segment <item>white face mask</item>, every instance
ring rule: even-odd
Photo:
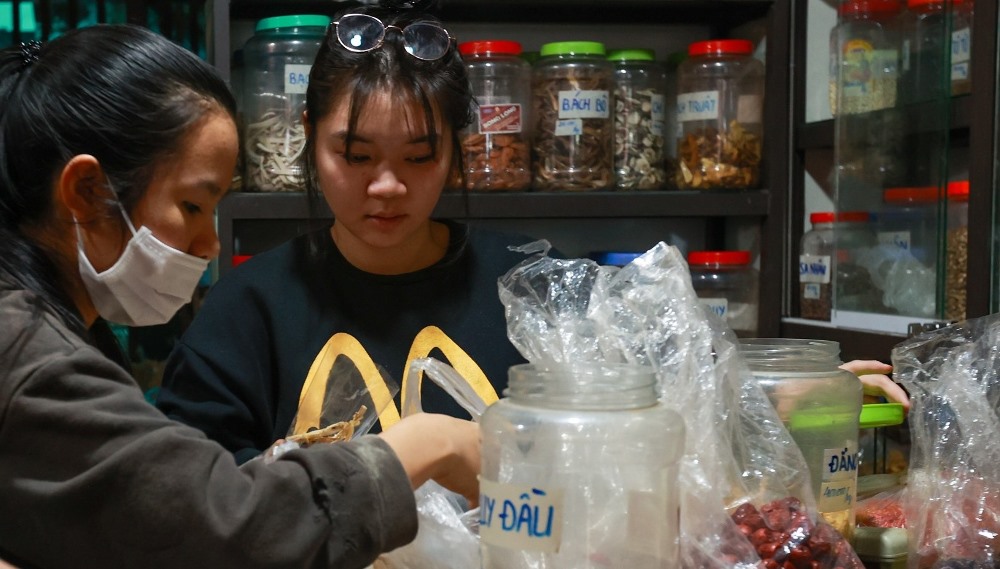
[[[97,273],[84,252],[79,226],[77,223],[79,269],[84,284],[99,315],[108,321],[131,326],[143,326],[163,324],[169,321],[180,308],[191,300],[193,293],[209,262],[173,248],[159,240],[144,225],[137,232],[119,202],[118,207],[133,234],[123,253],[113,266],[101,273]]]

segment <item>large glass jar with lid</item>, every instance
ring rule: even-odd
[[[254,35],[244,44],[244,151],[245,189],[251,191],[302,191],[304,183],[303,169],[300,160],[305,144],[304,128],[301,122],[310,70],[330,21],[330,17],[318,15],[289,15],[262,19],[257,22]]]
[[[854,518],[857,484],[858,443],[863,396],[862,385],[857,376],[841,368],[839,343],[833,341],[801,339],[756,339],[741,339],[740,351],[754,377],[760,384],[801,451],[809,469],[819,514],[843,535],[850,540],[855,526]]]
[[[614,121],[614,149],[615,187],[619,190],[644,190],[663,189],[665,182],[664,160],[665,114],[665,89],[666,85],[665,68],[656,61],[653,49],[624,49],[611,52],[607,58],[615,64]]]
[[[512,366],[505,398],[487,408],[482,417],[482,465],[480,481],[480,532],[483,569],[534,567],[561,569],[595,567],[594,559],[601,559],[601,567],[676,567],[679,530],[678,462],[684,451],[684,425],[681,416],[659,403],[655,374],[651,368],[628,364],[579,364],[565,367],[528,364]]]
[[[752,56],[753,43],[745,40],[712,40],[692,43],[688,50],[689,57],[680,64],[678,71],[677,119],[680,125],[681,136],[678,142],[678,187],[682,189],[704,190],[709,189],[749,189],[758,186],[762,153],[764,78],[764,65]]]
[[[471,191],[519,191],[528,189],[531,182],[530,147],[530,124],[531,65],[521,57],[522,47],[518,42],[506,40],[480,40],[459,44],[459,50],[465,62],[471,87],[477,103],[473,123],[461,133],[465,188]]]
[[[610,189],[614,184],[612,93],[614,86],[614,70],[603,43],[588,41],[546,43],[541,47],[540,56],[533,66],[532,82],[533,158],[533,189],[545,191]]]
[[[838,22],[830,34],[830,82],[829,95],[831,110],[834,115],[865,112],[893,107],[896,103],[897,92],[899,45],[898,19],[902,7],[899,0],[847,0],[838,6]]]

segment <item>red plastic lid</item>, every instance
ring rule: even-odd
[[[688,53],[692,56],[714,54],[742,54],[744,55],[753,53],[753,44],[749,40],[733,39],[727,40],[712,40],[696,42],[689,45]]]
[[[903,6],[900,0],[848,0],[838,6],[838,14],[845,15],[857,16],[869,14],[875,14],[884,15],[897,13],[902,10]]]
[[[522,47],[519,42],[507,40],[481,40],[475,41],[463,42],[457,46],[461,55],[493,55],[497,54],[510,55],[520,55],[522,52]]]
[[[835,214],[834,212],[815,212],[809,215],[811,224],[824,223],[831,223],[835,221],[848,222],[868,222],[870,219],[870,213],[862,211],[848,211]]]
[[[250,259],[253,256],[249,255],[233,255],[231,259],[231,263],[232,267],[236,267]]]
[[[688,263],[691,265],[749,265],[751,260],[750,252],[741,250],[739,251],[693,251],[688,254]]]
[[[947,194],[948,198],[957,201],[967,201],[969,194],[969,183],[966,179],[961,181],[957,181],[949,182],[947,186]]]
[[[937,201],[939,197],[939,189],[935,186],[927,186],[923,187],[904,187],[888,188],[883,191],[883,198],[884,202],[889,203],[903,204],[908,203],[932,203]]]

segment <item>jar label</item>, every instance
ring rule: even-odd
[[[480,537],[484,543],[516,550],[555,553],[559,550],[561,538],[563,493],[561,489],[545,490],[529,485],[506,484],[480,478]]]
[[[886,245],[903,250],[910,251],[911,247],[911,235],[909,231],[894,231],[892,232],[879,232],[877,235],[877,240],[880,245]]]
[[[556,122],[554,136],[575,136],[583,134],[583,130],[582,119],[561,119]]]
[[[558,116],[560,119],[589,118],[606,119],[610,118],[609,100],[610,96],[609,91],[603,90],[581,90],[577,91],[559,91],[559,112]]]
[[[728,300],[725,298],[701,298],[700,302],[708,308],[708,310],[714,313],[721,318],[726,319],[728,310]]]
[[[665,114],[665,97],[661,94],[650,94],[651,116],[650,132],[655,136],[664,136]]]
[[[691,93],[679,94],[677,98],[677,121],[684,122],[699,120],[716,120],[719,116],[719,110],[718,106],[719,96],[719,91],[702,91]]]
[[[286,64],[284,67],[284,94],[306,94],[308,85],[311,66],[310,64]]]
[[[823,289],[819,283],[804,283],[802,291],[802,298],[806,300],[818,300],[822,298]]]
[[[800,274],[799,279],[800,283],[813,283],[826,284],[830,283],[831,274],[830,276],[831,256],[800,255]]]
[[[844,45],[840,73],[840,78],[843,91],[842,97],[862,97],[871,96],[873,92],[873,69],[876,69],[877,64],[874,47],[870,42],[860,39],[850,39]]]
[[[509,104],[503,105],[498,104],[494,105],[483,105],[479,107],[479,134],[520,133],[522,130],[522,113],[520,104]]]
[[[852,445],[833,449],[825,449],[820,467],[822,474],[822,481],[817,505],[819,512],[835,512],[852,507],[855,500],[857,477],[857,451]]]

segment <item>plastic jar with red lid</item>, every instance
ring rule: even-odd
[[[743,250],[729,251],[693,251],[689,253],[687,259],[694,289],[700,300],[708,309],[724,319],[730,327],[741,337],[756,337],[758,328],[759,286],[759,273],[753,266],[750,252]]]
[[[964,320],[966,316],[968,248],[969,181],[952,181],[947,185],[948,219],[946,253],[945,317],[949,320]]]
[[[679,124],[677,186],[682,189],[750,189],[758,186],[762,151],[764,80],[764,65],[753,56],[753,44],[746,40],[710,40],[690,44],[687,57],[678,67],[677,119]]]
[[[523,191],[529,188],[531,180],[530,145],[530,124],[531,66],[521,57],[522,49],[520,42],[505,40],[481,40],[461,43],[458,47],[466,66],[468,76],[477,105],[473,122],[461,134],[465,189],[472,191]]]

